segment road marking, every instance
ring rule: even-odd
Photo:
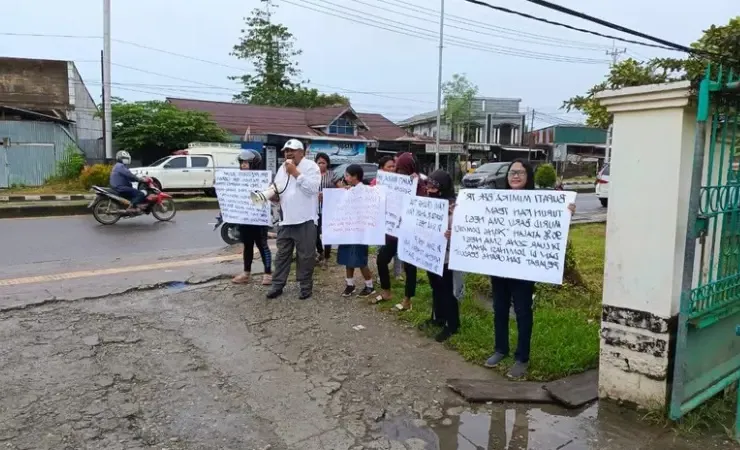
[[[138,265],[106,269],[89,270],[18,278],[8,279],[0,279],[0,287],[56,281],[62,281],[89,277],[109,275],[117,275],[126,273],[155,270],[167,269],[197,265],[210,264],[232,261],[242,258],[241,254],[231,255],[167,262],[144,265]]]

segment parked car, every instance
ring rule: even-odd
[[[370,184],[377,176],[378,169],[378,165],[373,163],[354,163],[359,164],[362,168],[364,173],[363,180],[363,184]],[[336,166],[331,169],[334,173],[333,182],[335,184],[344,177],[346,169],[350,164],[349,163],[345,164],[341,164]]]
[[[185,151],[179,151],[175,154],[162,158],[148,166],[131,169],[136,176],[146,176],[151,178],[158,189],[165,191],[179,191],[198,190],[203,191],[208,195],[214,196],[215,168],[239,168],[237,157],[242,150],[238,148],[227,148],[193,147]]]
[[[463,176],[462,183],[462,188],[476,188],[501,189],[506,187],[506,180],[510,162],[496,162],[483,164],[475,169],[474,171]]]
[[[600,202],[603,207],[608,207],[609,178],[610,170],[610,165],[608,162],[597,175],[595,185],[595,193]]]

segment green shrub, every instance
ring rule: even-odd
[[[583,280],[578,267],[577,260],[573,247],[572,241],[569,239],[567,243],[564,264],[563,281],[572,285],[579,286],[584,284]]]
[[[92,166],[85,167],[79,177],[80,184],[86,189],[90,189],[93,185],[105,187],[109,185],[109,180],[112,166],[103,164],[96,164]]]
[[[554,168],[551,164],[542,164],[537,167],[535,174],[535,184],[541,188],[551,188],[555,186],[557,179],[557,174]]]
[[[56,173],[53,179],[67,181],[77,179],[80,175],[84,168],[86,163],[84,155],[80,152],[78,148],[70,144],[66,149],[62,160],[58,161]]]

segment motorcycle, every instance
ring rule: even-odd
[[[144,210],[132,212],[127,209],[131,207],[131,202],[122,196],[112,188],[95,186],[91,187],[97,196],[88,205],[92,210],[94,218],[102,225],[112,225],[120,220],[139,216],[143,214],[152,214],[158,221],[170,221],[176,216],[176,207],[172,196],[163,192],[156,187],[151,179],[138,184],[138,189],[146,194]]]
[[[216,221],[215,223],[210,223],[210,225],[214,225],[213,231],[221,227],[220,235],[223,241],[228,245],[234,245],[241,242],[238,226],[238,224],[228,223],[224,222],[222,215],[215,217]],[[274,204],[271,208],[272,228],[275,228],[279,222],[280,218],[280,213],[279,208]]]
[[[239,233],[238,224],[224,223],[223,219],[221,215],[216,217],[217,222],[213,224],[214,226],[214,231],[220,227],[221,227],[220,235],[223,241],[228,245],[234,245],[241,242]]]

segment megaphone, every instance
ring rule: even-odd
[[[250,199],[253,203],[257,204],[261,204],[267,202],[271,200],[276,196],[278,191],[276,186],[273,182],[266,190],[252,192],[250,195]]]

